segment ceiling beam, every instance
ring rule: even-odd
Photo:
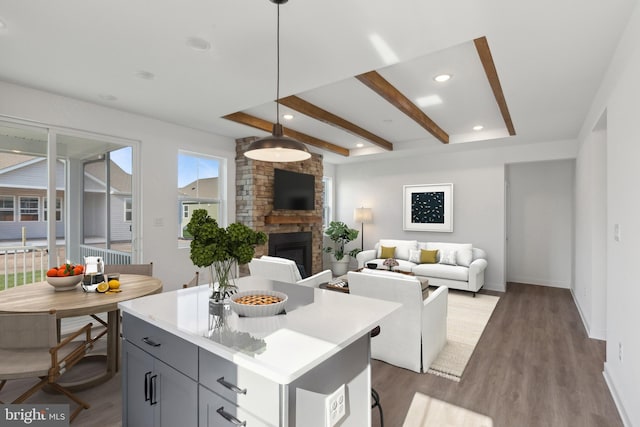
[[[510,136],[516,135],[515,129],[509,112],[504,94],[502,90],[498,75],[486,37],[481,37],[473,40],[482,64],[502,116]]]
[[[280,104],[286,106],[307,116],[338,128],[353,134],[369,141],[383,149],[391,151],[394,148],[392,143],[342,118],[302,99],[294,95],[280,99]]]
[[[396,88],[375,71],[371,71],[366,73],[356,76],[357,79],[375,92],[397,108],[416,122],[443,143],[448,144],[449,140],[449,135],[442,129],[418,107],[414,104]]]
[[[299,132],[289,128],[283,127],[284,135],[313,146],[344,156],[349,156],[350,151],[347,149],[309,135]],[[273,128],[273,123],[242,112],[237,112],[222,117],[229,120],[271,133]]]

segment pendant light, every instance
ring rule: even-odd
[[[272,135],[257,140],[252,143],[244,154],[248,158],[256,160],[272,162],[289,162],[302,161],[310,158],[311,154],[304,144],[296,140],[283,135],[283,128],[279,121],[279,77],[280,63],[279,59],[280,55],[280,14],[279,10],[280,4],[287,3],[288,0],[269,0],[273,3],[277,4],[278,9],[277,16],[277,65],[276,108],[276,122],[273,126]]]

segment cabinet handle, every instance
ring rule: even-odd
[[[246,396],[247,390],[248,389],[242,389],[235,385],[226,381],[224,378],[225,377],[221,377],[217,379],[217,382],[226,388],[238,394],[245,394]]]
[[[148,345],[155,347],[159,347],[161,344],[154,341],[148,337],[144,337],[143,339],[142,337],[142,341]]]
[[[153,375],[150,379],[151,387],[151,401],[150,403],[152,406],[157,404],[158,403],[157,398],[157,392],[156,383],[157,375]]]
[[[241,421],[232,415],[224,411],[224,407],[219,407],[216,412],[228,421],[237,426],[246,426],[246,421]]]
[[[145,402],[150,400],[150,387],[149,378],[151,374],[151,371],[145,372],[144,387]]]

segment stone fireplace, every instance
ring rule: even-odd
[[[299,262],[295,257],[301,256],[300,248],[285,249],[282,255],[277,255],[280,235],[290,234],[296,239],[303,233],[309,237],[307,253],[308,261],[302,263],[308,276],[322,271],[322,211],[323,189],[322,177],[323,173],[322,156],[314,153],[311,158],[302,162],[284,163],[276,163],[257,161],[245,157],[244,153],[248,147],[258,137],[251,137],[236,140],[236,221],[267,234],[269,240],[267,244],[256,248],[256,257],[263,255],[280,256]],[[315,209],[306,211],[273,209],[273,192],[274,166],[278,168],[313,175],[315,179]],[[276,247],[272,246],[272,236],[276,236]],[[248,270],[245,266],[240,273],[248,274]]]
[[[271,233],[268,237],[268,255],[294,260],[301,270],[301,274],[302,278],[308,277],[312,269],[312,232],[295,232],[293,233]]]

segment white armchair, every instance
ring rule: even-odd
[[[294,261],[289,259],[267,256],[263,256],[260,258],[254,258],[249,263],[250,275],[290,283],[295,283],[301,285],[312,287],[319,287],[319,284],[329,282],[332,278],[331,270],[325,270],[309,277],[302,279],[299,271]]]
[[[423,301],[420,281],[412,276],[393,273],[378,272],[374,273],[360,272],[348,272],[349,293],[357,295],[402,303],[402,307],[380,322],[380,334],[371,340],[371,357],[404,368],[417,372],[426,372],[446,343],[447,325],[447,307],[448,289],[444,286],[439,287]]]

